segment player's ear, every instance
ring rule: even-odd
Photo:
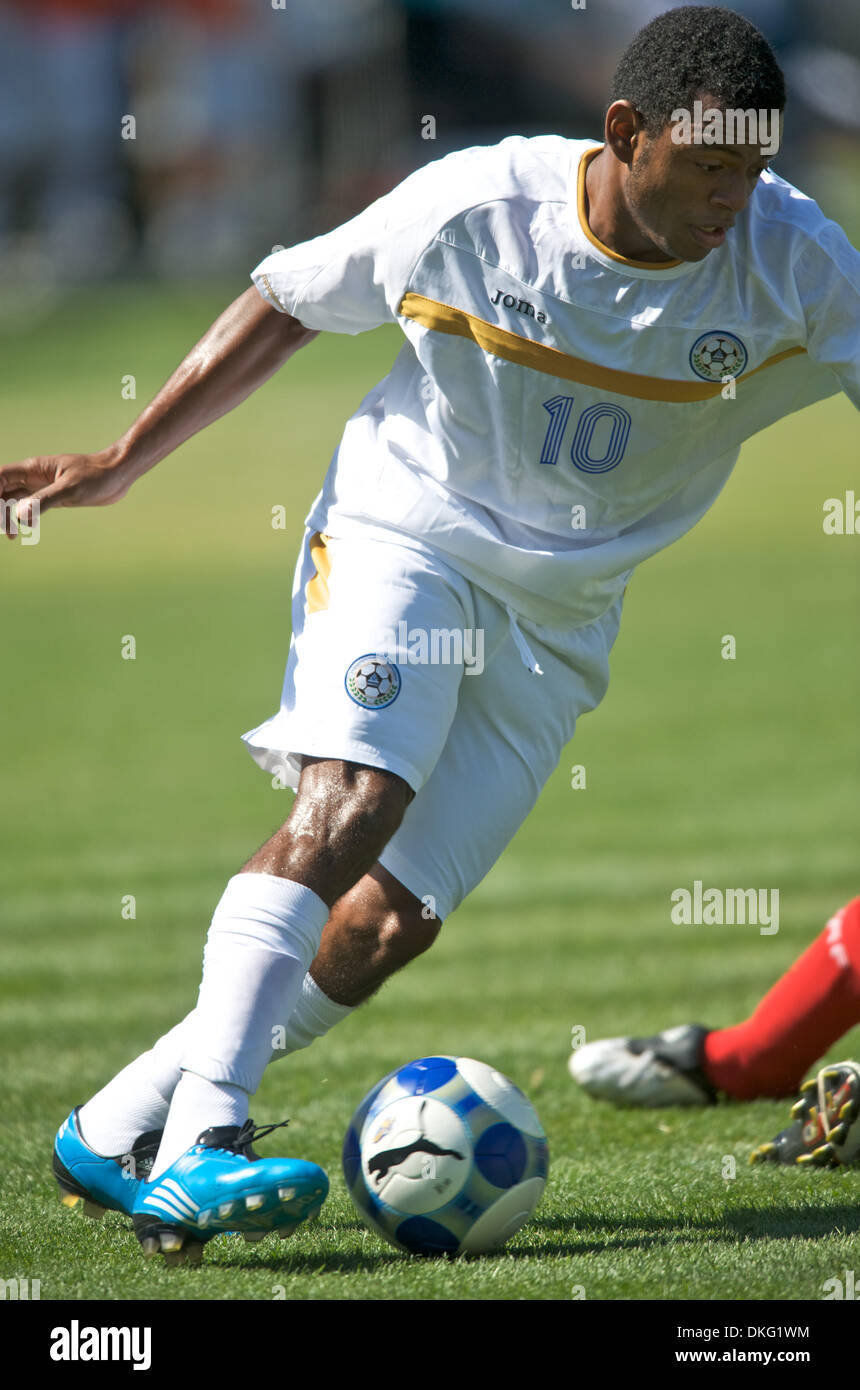
[[[606,145],[620,161],[626,164],[632,163],[635,146],[644,129],[644,120],[632,103],[626,100],[619,100],[612,103],[606,112],[604,136]]]

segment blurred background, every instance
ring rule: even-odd
[[[637,28],[669,6],[649,0],[591,0],[581,9],[564,0],[280,0],[0,0],[0,288],[7,322],[49,306],[64,287],[127,278],[172,282],[244,275],[275,244],[293,244],[347,219],[422,163],[469,144],[490,143],[512,133],[600,137],[607,85],[618,56]],[[766,33],[788,75],[790,94],[786,138],[776,169],[811,195],[857,239],[860,227],[856,179],[860,149],[860,25],[856,6],[841,0],[742,0],[736,6]]]

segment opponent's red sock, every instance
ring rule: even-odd
[[[860,1022],[860,898],[856,898],[829,920],[823,932],[766,994],[750,1018],[741,1025],[711,1032],[705,1040],[703,1066],[710,1083],[733,1098],[782,1097],[795,1093],[806,1071],[850,1028]]]

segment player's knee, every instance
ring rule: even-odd
[[[358,840],[382,848],[396,831],[413,796],[412,790],[402,778],[385,770],[340,761],[306,760],[303,768],[295,807],[290,821],[308,816],[327,842],[333,846],[346,846]]]
[[[401,777],[383,770],[338,760],[305,759],[296,800],[288,820],[246,865],[246,871],[270,873],[297,880],[312,889],[330,906],[367,874],[398,827],[414,792]]]

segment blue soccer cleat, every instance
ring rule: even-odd
[[[107,1157],[96,1153],[83,1138],[78,1118],[80,1107],[76,1107],[61,1126],[56,1136],[53,1153],[53,1168],[63,1204],[71,1208],[83,1201],[84,1215],[99,1220],[106,1210],[115,1210],[131,1216],[138,1188],[151,1171],[163,1131],[152,1131],[139,1135],[128,1154]]]
[[[272,1125],[256,1130],[251,1119],[240,1126],[218,1126],[204,1131],[193,1145],[155,1179],[139,1183],[133,1213],[134,1228],[147,1259],[162,1252],[169,1264],[200,1261],[203,1244],[217,1234],[239,1232],[249,1241],[259,1241],[272,1231],[286,1239],[302,1222],[318,1215],[330,1186],[324,1170],[315,1163],[289,1158],[263,1158],[253,1152],[252,1142],[280,1126]]]

